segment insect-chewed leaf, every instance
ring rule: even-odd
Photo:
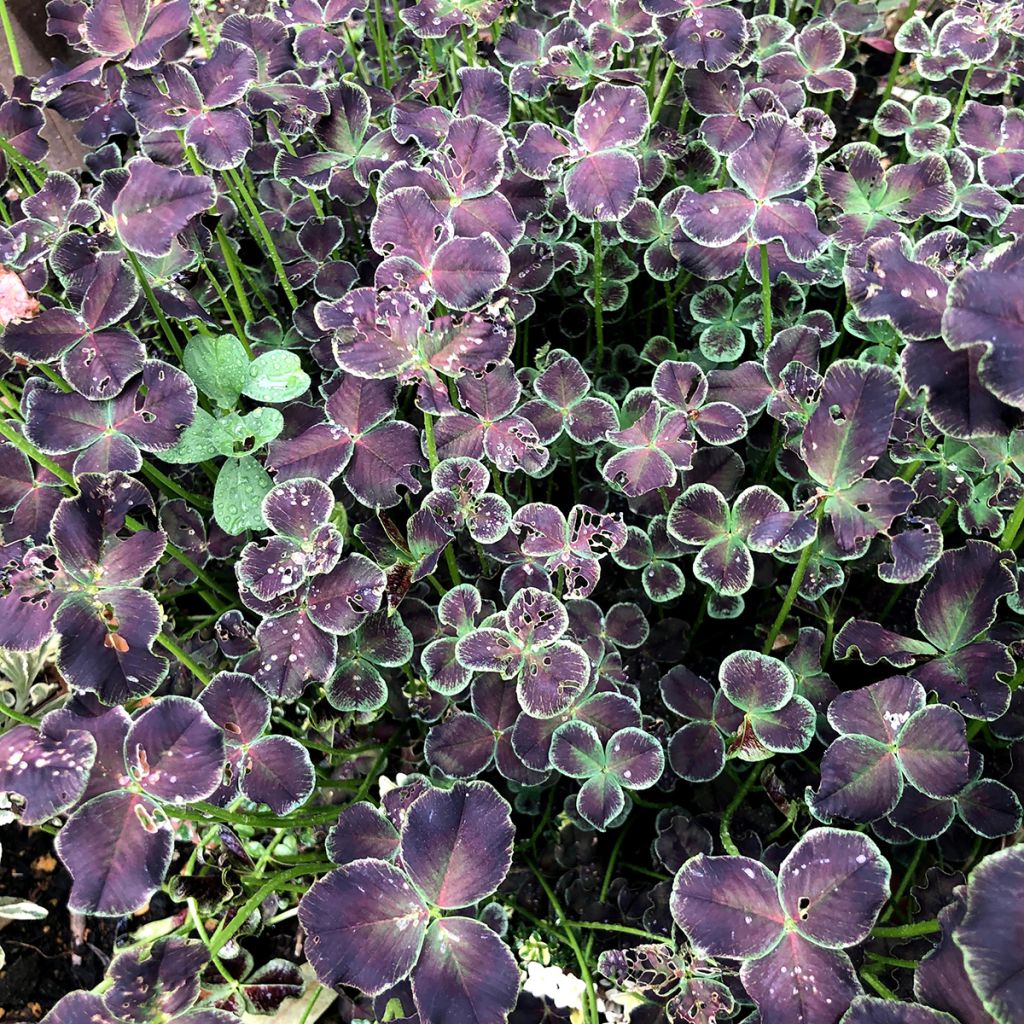
[[[560,638],[568,627],[568,614],[563,604],[554,596],[536,588],[528,587],[518,591],[509,602],[506,617],[510,631],[524,642],[542,645],[548,644]]]
[[[0,736],[0,792],[17,794],[24,803],[18,818],[25,825],[38,824],[69,809],[81,798],[87,786],[91,769],[96,757],[97,743],[86,731],[70,731],[60,738],[46,737],[30,726],[18,725]]]
[[[358,553],[352,553],[345,558],[328,574],[315,578],[310,586],[308,597],[308,611],[310,620],[316,625],[332,634],[347,635],[355,631],[368,616],[379,609],[387,584],[385,574],[373,561]]]
[[[1021,926],[1024,916],[1024,848],[1017,846],[995,853],[984,859],[971,874],[967,890],[967,913],[953,936],[963,953],[965,966],[972,985],[988,1012],[1001,1024],[1010,1024],[1024,1018],[1024,945],[1021,941]]]
[[[139,255],[157,257],[169,255],[175,236],[186,228],[192,219],[213,205],[216,189],[208,176],[187,175],[171,167],[163,167],[144,157],[137,157],[127,163],[128,179],[113,204],[113,214],[118,233],[128,248]]]
[[[174,803],[186,803],[204,799],[212,794],[220,783],[225,760],[224,735],[199,703],[184,697],[166,696],[156,701],[133,722],[125,741],[125,759],[130,772],[146,792],[162,800]]]
[[[429,902],[445,910],[468,906],[491,894],[505,878],[511,862],[511,848],[514,832],[508,803],[487,782],[458,783],[452,790],[431,789],[416,800],[409,809],[401,840],[401,859],[419,890]]]
[[[777,711],[785,705],[793,695],[795,686],[793,674],[783,662],[751,650],[741,650],[729,654],[723,661],[719,670],[719,677],[723,692],[735,706],[745,711]]]
[[[890,868],[875,843],[863,834],[819,827],[805,834],[782,863],[779,872],[779,893],[782,906],[804,936],[819,945],[834,948],[843,948],[857,944],[867,937],[889,893]]]
[[[200,693],[198,700],[213,722],[224,731],[226,742],[230,745],[251,743],[261,736],[269,723],[271,711],[270,702],[267,696],[255,683],[252,677],[243,673],[229,672],[219,672]]]
[[[142,797],[127,791],[105,793],[86,803],[70,817],[56,839],[57,852],[72,876],[73,883],[68,902],[70,908],[78,913],[118,917],[132,913],[144,906],[163,881],[171,859],[174,838],[167,820],[154,818],[154,808]]]
[[[327,855],[337,864],[346,864],[352,861],[368,858],[390,860],[398,850],[399,842],[398,832],[387,816],[367,802],[359,802],[346,807],[340,812],[337,823],[329,830],[326,843]]]
[[[129,950],[114,957],[107,974],[113,983],[102,997],[107,1010],[122,1020],[144,1022],[158,1015],[173,1016],[185,1010],[195,1002],[200,990],[199,972],[209,961],[209,954],[201,942],[174,938],[159,939],[148,948]]]
[[[420,958],[412,974],[412,992],[420,1019],[431,1023],[454,1019],[467,1024],[503,1024],[516,1002],[519,988],[519,973],[515,959],[505,943],[485,923],[458,916],[436,920],[427,933]]]
[[[707,955],[745,959],[763,956],[777,945],[783,934],[785,915],[780,905],[774,876],[764,865],[747,857],[710,857],[700,853],[685,863],[676,876],[672,889],[671,908],[674,920],[687,934],[694,946]]]
[[[242,758],[240,788],[246,797],[256,803],[267,804],[275,814],[284,815],[304,804],[314,790],[315,774],[308,752],[296,739],[286,736],[270,736],[259,740],[249,746]]]
[[[867,367],[850,360],[840,360],[830,366],[826,374],[819,401],[806,426],[801,445],[801,453],[814,479],[826,486],[840,490],[849,487],[867,474],[885,450],[892,425],[899,388],[895,374],[887,367],[876,365]]]
[[[420,955],[429,920],[429,911],[401,870],[385,861],[373,859],[360,859],[345,865],[318,880],[302,898],[299,905],[299,918],[307,935],[306,954],[322,984],[329,986],[351,985],[370,995],[379,994],[408,976]]]

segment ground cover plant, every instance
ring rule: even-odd
[[[631,1021],[635,1024],[1017,1024],[1024,1019],[1024,584],[1017,558],[1024,532],[1024,3],[920,0],[282,0],[233,8],[187,0],[48,0],[47,30],[68,52],[39,78],[23,76],[12,13],[0,3],[14,86],[0,97],[0,659],[0,812],[4,820],[4,1017],[60,1024],[231,1024],[247,1012],[315,1020],[313,996],[337,993],[323,1019],[440,1024]],[[45,124],[69,121],[84,151],[80,168],[50,169]]]

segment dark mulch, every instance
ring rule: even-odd
[[[3,852],[0,861],[0,894],[31,900],[49,910],[49,916],[43,921],[10,922],[0,929],[0,943],[6,952],[7,964],[0,974],[0,1019],[3,1023],[37,1021],[69,990],[94,987],[102,978],[113,947],[117,922],[104,919],[79,919],[75,926],[67,909],[67,900],[71,879],[53,852],[53,837],[41,830],[9,825],[0,829]]]

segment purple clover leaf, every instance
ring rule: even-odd
[[[511,530],[518,536],[521,553],[536,562],[552,577],[558,575],[564,577],[564,593],[567,598],[581,598],[589,596],[600,579],[600,559],[622,548],[627,538],[621,515],[599,513],[587,505],[573,505],[567,519],[557,507],[544,503],[536,502],[523,505],[511,518]]]
[[[561,725],[552,736],[550,757],[553,767],[563,775],[584,780],[576,802],[577,810],[583,818],[599,831],[604,831],[622,812],[626,800],[623,791],[645,789],[656,784],[664,771],[665,757],[662,747],[654,737],[638,728],[627,728],[614,733],[603,745],[596,729],[583,721],[575,720]]]
[[[837,243],[846,249],[875,236],[881,238],[896,232],[896,223],[916,223],[923,217],[940,218],[951,211],[955,195],[949,166],[939,154],[927,154],[910,163],[892,165],[884,169],[881,151],[869,143],[853,143],[844,147],[822,165],[819,174],[822,190],[827,198],[839,208]]]
[[[520,412],[534,424],[541,436],[542,444],[550,444],[564,434],[577,444],[592,445],[604,440],[607,433],[617,428],[618,424],[615,408],[607,399],[591,394],[592,385],[590,378],[578,360],[566,354],[552,363],[534,379],[533,387],[538,397],[520,406]]]
[[[882,366],[866,367],[849,360],[839,360],[830,366],[825,376],[817,405],[807,422],[801,444],[801,455],[824,500],[825,511],[831,520],[837,543],[842,550],[851,551],[861,542],[889,529],[894,519],[907,511],[914,497],[913,489],[901,479],[880,480],[868,479],[867,475],[885,451],[892,426],[899,382],[893,372]]]
[[[627,497],[636,498],[653,491],[672,487],[676,482],[678,473],[691,469],[696,448],[689,414],[679,411],[666,410],[651,396],[642,410],[627,426],[607,433],[607,440],[617,451],[604,463],[601,472],[607,482],[620,488]]]
[[[252,124],[243,111],[236,106],[257,76],[257,58],[249,47],[229,40],[222,40],[207,59],[193,64],[190,69],[178,64],[172,65],[158,77],[138,76],[127,81],[123,94],[125,105],[140,126],[153,132],[182,131],[184,143],[192,147],[200,162],[215,171],[239,166],[251,147],[253,139]]]
[[[836,24],[827,20],[809,25],[796,34],[793,38],[762,61],[759,75],[764,81],[784,83],[797,82],[805,86],[810,93],[818,94],[838,92],[848,101],[856,88],[856,79],[851,72],[839,67],[845,55],[846,48],[843,33]]]
[[[822,781],[816,794],[807,796],[813,814],[825,821],[837,816],[857,821],[871,821],[888,814],[897,806],[907,784],[930,798],[953,797],[968,784],[968,750],[963,719],[958,712],[944,705],[925,706],[925,687],[907,676],[895,676],[855,691],[840,694],[831,703],[828,714],[829,722],[840,735],[826,751],[821,764]]]
[[[472,681],[472,671],[464,667],[457,658],[456,650],[458,641],[482,623],[494,610],[491,604],[485,609],[485,605],[477,588],[468,584],[462,584],[445,593],[438,604],[439,636],[426,645],[421,655],[421,661],[428,687],[446,696],[453,696],[462,692]]]
[[[520,469],[532,475],[539,474],[549,462],[550,454],[542,442],[538,430],[528,418],[516,411],[523,389],[511,362],[505,360],[493,369],[478,376],[466,374],[458,380],[456,386],[460,404],[465,411],[451,413],[440,417],[435,427],[438,454],[442,459],[455,456],[465,456],[480,460],[485,458],[503,473],[513,473]]]
[[[964,968],[974,991],[987,1012],[1000,1023],[1010,1021],[1024,1009],[1024,991],[1020,983],[1020,950],[1011,945],[993,943],[991,931],[993,921],[1008,919],[1006,915],[1015,914],[1020,902],[1020,882],[1024,872],[1021,851],[1015,847],[992,854],[983,860],[971,874],[966,891],[967,911],[953,934],[954,941],[962,952]]]
[[[646,95],[639,87],[601,82],[575,112],[573,133],[536,123],[530,126],[516,150],[516,162],[531,177],[547,179],[556,165],[565,168],[562,183],[570,211],[582,221],[603,223],[620,220],[633,206],[640,190],[640,166],[634,151],[648,131],[650,120]]]
[[[439,1023],[455,1002],[463,1019],[481,1024],[500,1024],[514,1005],[519,987],[518,971],[507,947],[487,926],[464,915],[440,916],[437,911],[466,908],[484,899],[503,881],[511,861],[512,826],[509,805],[486,782],[458,783],[451,791],[427,787],[409,805],[401,826],[397,862],[371,858],[352,860],[315,883],[300,903],[300,919],[310,939],[309,957],[322,983],[353,985],[369,995],[381,994],[408,977],[419,1017],[427,1024]]]
[[[731,444],[741,439],[747,433],[747,422],[741,410],[726,402],[708,402],[708,385],[706,376],[696,363],[666,361],[659,364],[652,381],[652,389],[656,397],[670,409],[685,412],[692,423],[693,428],[700,437],[711,445],[722,445]]]
[[[626,544],[611,556],[617,565],[630,571],[640,571],[641,584],[648,598],[658,604],[673,601],[685,591],[685,576],[676,561],[686,553],[684,547],[673,540],[667,530],[665,516],[658,516],[651,520],[647,532],[635,526],[628,526]]]
[[[671,903],[673,918],[685,932],[699,954],[742,960],[741,979],[766,1024],[789,1024],[797,1014],[807,1024],[833,1024],[861,990],[845,948],[865,940],[889,894],[890,867],[873,841],[861,834],[820,827],[805,834],[782,863],[777,876],[759,862],[745,857],[709,857],[701,853],[684,864],[674,880]]]
[[[319,303],[315,312],[320,327],[333,331],[334,354],[339,366],[347,372],[369,379],[397,378],[401,382],[419,382],[418,400],[421,408],[433,413],[448,412],[451,407],[444,378],[453,379],[468,373],[481,374],[506,360],[516,339],[513,325],[505,318],[467,314],[458,318],[447,316],[430,320],[424,304],[425,295],[404,291],[381,293],[362,287],[331,303]]]
[[[366,712],[377,710],[387,702],[388,688],[380,669],[400,667],[409,663],[413,653],[413,638],[398,613],[377,612],[370,616],[357,630],[339,639],[338,646],[339,658],[334,674],[325,687],[325,694],[329,703],[338,710]]]
[[[337,383],[325,402],[326,422],[315,423],[293,437],[273,442],[268,451],[267,466],[278,482],[300,477],[312,477],[329,483],[341,474],[350,492],[362,503],[370,507],[389,507],[400,502],[398,489],[401,485],[416,494],[421,486],[410,471],[411,467],[426,468],[428,464],[420,452],[419,433],[410,423],[394,421],[396,388],[393,382],[368,380],[346,373]]]
[[[261,601],[270,601],[300,586],[308,577],[329,572],[337,563],[342,551],[343,537],[329,521],[335,508],[334,497],[326,483],[310,478],[295,478],[273,487],[262,500],[262,518],[276,535],[262,544],[252,542],[244,548],[236,568],[240,580]]]
[[[896,667],[910,669],[913,677],[967,717],[988,721],[1001,717],[1008,709],[1009,693],[1006,683],[999,677],[1013,672],[1013,663],[1004,644],[988,636],[1000,598],[1015,592],[1013,577],[1003,562],[999,548],[981,541],[968,541],[965,547],[944,551],[917,601],[915,616],[923,640],[904,636],[869,620],[851,618],[835,637],[836,657],[848,657],[855,652],[868,665],[883,660]]]
[[[908,152],[913,156],[921,156],[928,153],[945,151],[951,131],[945,123],[953,109],[951,103],[943,97],[918,96],[909,108],[898,100],[888,100],[880,106],[875,116],[874,125],[880,135],[904,139]]]
[[[144,360],[140,372],[115,399],[93,402],[76,393],[66,393],[49,384],[41,384],[28,392],[25,401],[25,436],[46,454],[59,455],[78,453],[74,465],[75,474],[114,471],[137,472],[141,465],[141,451],[163,452],[173,448],[196,415],[196,391],[188,377],[181,371],[159,360]]]
[[[811,703],[795,692],[796,681],[788,666],[776,659],[747,649],[731,653],[723,661],[719,669],[721,692],[731,705],[745,713],[726,752],[743,760],[761,760],[775,753],[798,753],[807,749],[814,735],[817,716]]]
[[[686,192],[676,206],[676,216],[686,236],[700,247],[719,249],[749,238],[753,243],[764,244],[780,240],[789,259],[805,264],[824,249],[826,240],[818,228],[814,210],[802,199],[792,197],[810,182],[816,167],[815,151],[810,139],[800,127],[780,115],[767,114],[755,120],[751,137],[727,157],[728,172],[740,189],[718,189],[704,193]]]
[[[143,368],[146,349],[131,331],[116,328],[134,309],[140,294],[138,281],[120,252],[98,254],[95,262],[75,275],[72,288],[80,297],[77,310],[56,306],[43,311],[33,319],[11,322],[2,338],[4,350],[32,361],[47,363],[60,360],[62,373],[79,393],[90,399],[108,399],[118,394],[130,378]]]
[[[483,544],[497,543],[508,533],[512,519],[511,508],[505,499],[488,491],[491,481],[490,471],[476,459],[456,457],[442,461],[432,473],[432,491],[423,502],[423,508],[429,509],[452,535],[465,529],[473,541]]]
[[[504,778],[525,785],[534,785],[544,780],[544,773],[528,767],[518,755],[513,744],[513,728],[522,715],[514,680],[505,680],[493,672],[476,676],[471,689],[471,711],[457,711],[429,730],[425,743],[425,755],[429,764],[456,780],[476,777],[493,763]]]
[[[748,40],[748,24],[742,12],[721,4],[719,0],[642,0],[641,7],[655,18],[655,26],[662,37],[664,50],[676,64],[684,68],[697,68],[702,66],[710,72],[722,72],[739,58]]]
[[[708,484],[698,483],[690,486],[674,501],[667,518],[668,534],[678,542],[699,547],[693,570],[695,577],[725,597],[738,597],[750,590],[753,580],[754,565],[751,552],[778,550],[791,553],[807,546],[814,538],[813,524],[803,515],[790,512],[782,498],[766,487],[758,485],[747,489],[736,498],[731,509],[719,490]]]
[[[533,587],[517,591],[509,603],[507,611],[491,617],[481,626],[461,637],[456,644],[456,656],[462,666],[476,672],[497,672],[507,679],[516,678],[518,682],[517,696],[524,711],[536,718],[552,718],[564,712],[571,706],[590,681],[590,662],[582,648],[563,637],[568,627],[568,615],[560,600]]]

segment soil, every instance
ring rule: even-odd
[[[73,930],[72,917],[66,909],[71,880],[53,851],[53,837],[42,830],[10,825],[0,828],[0,840],[3,850],[0,862],[0,894],[33,901],[49,911],[48,917],[40,921],[11,921],[0,927],[0,943],[6,954],[6,966],[0,973],[0,1019],[3,1023],[39,1021],[65,993],[80,988],[91,988],[101,981],[114,943],[117,921],[99,918],[79,919]]]

